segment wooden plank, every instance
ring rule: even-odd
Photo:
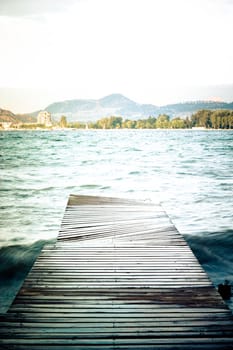
[[[23,284],[7,314],[0,317],[0,349],[56,350],[73,349],[83,350],[151,349],[233,349],[233,322],[231,313],[218,294],[187,244],[165,213],[159,205],[126,199],[71,195],[63,219],[56,244],[45,246]]]

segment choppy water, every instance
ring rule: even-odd
[[[69,194],[84,194],[114,196],[143,199],[160,202],[168,213],[179,230],[189,242],[192,248],[213,281],[215,285],[227,279],[233,282],[233,222],[232,218],[233,200],[233,131],[153,130],[90,130],[76,131],[17,131],[0,133],[0,204],[1,208],[0,227],[0,272],[2,311],[6,309],[45,241],[55,239],[59,228]]]

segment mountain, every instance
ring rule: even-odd
[[[197,101],[165,105],[160,107],[150,104],[140,104],[120,94],[112,94],[97,100],[91,99],[79,99],[56,102],[44,108],[51,113],[54,120],[60,120],[61,116],[65,115],[69,122],[74,121],[95,121],[103,117],[116,116],[122,116],[123,118],[132,119],[147,118],[150,116],[156,117],[160,114],[167,114],[172,118],[178,116],[182,117],[189,116],[199,110],[204,109],[208,109],[212,110],[219,109],[228,109],[233,110],[233,102],[230,103],[213,101]],[[38,115],[39,111],[28,114],[15,114],[8,110],[0,109],[0,122],[27,123],[35,123]]]
[[[162,107],[160,108],[164,111],[162,112],[165,113],[171,116],[178,115],[189,115],[203,109],[207,110],[226,109],[233,109],[233,102],[229,103],[224,102],[212,101],[192,101],[190,102],[180,103],[174,104],[170,104]]]
[[[171,117],[180,116],[187,116],[201,109],[233,109],[233,103],[209,101],[198,101],[165,105],[160,107],[150,104],[139,104],[120,94],[112,94],[97,100],[91,99],[79,99],[56,102],[44,108],[51,113],[53,118],[56,120],[60,119],[60,118],[63,113],[67,117],[69,121],[94,121],[101,118],[111,116],[121,116],[125,118],[132,119],[146,118],[150,116],[157,116],[160,114],[167,114]]]
[[[31,115],[29,114],[15,114],[8,110],[2,109],[0,107],[0,123],[3,122],[10,122],[15,124],[16,123],[32,123],[36,122],[37,119]]]
[[[16,118],[15,114],[8,110],[2,109],[0,107],[0,122],[13,122],[13,123],[17,122],[17,118]]]
[[[147,105],[139,104],[120,94],[113,94],[102,98],[98,100],[90,99],[83,99],[71,100],[60,102],[56,102],[46,107],[46,110],[50,112],[53,118],[58,119],[63,114],[67,116],[69,121],[79,120],[86,121],[93,121],[103,117],[112,116],[122,116],[130,119],[134,118],[147,117],[150,115],[158,115],[158,107],[151,105]]]

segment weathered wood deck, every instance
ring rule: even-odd
[[[45,246],[28,275],[22,287],[6,315],[0,318],[0,349],[56,350],[75,349],[81,350],[140,349],[233,349],[233,320],[230,312],[213,286],[187,244],[159,205],[149,204],[134,201],[100,197],[78,196],[70,196],[56,245]]]

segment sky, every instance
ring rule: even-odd
[[[209,99],[233,101],[233,47],[232,43],[233,23],[233,0],[39,0],[0,0],[0,107],[23,113],[45,108],[48,104],[56,101],[77,98],[90,98],[97,99],[112,93],[121,93],[139,103],[151,103],[156,105],[200,99]]]

